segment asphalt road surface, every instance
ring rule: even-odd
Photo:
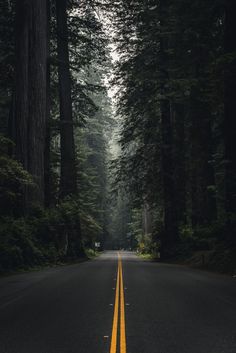
[[[0,279],[0,353],[236,353],[236,278],[195,270],[180,266],[155,263],[140,260],[133,252],[113,252],[106,252],[95,260],[73,265],[6,277]]]

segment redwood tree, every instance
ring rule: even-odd
[[[236,127],[236,53],[236,43],[235,39],[236,25],[236,2],[233,0],[226,0],[225,3],[225,38],[224,36],[225,51],[227,62],[225,70],[225,93],[224,100],[225,114],[224,131],[225,149],[226,171],[226,211],[230,212],[235,212],[236,206],[236,141],[235,137]]]
[[[76,193],[76,173],[75,150],[73,128],[72,106],[71,91],[71,81],[69,65],[68,33],[67,18],[67,0],[57,0],[56,3],[57,25],[57,39],[58,61],[59,90],[60,100],[60,127],[61,149],[61,176],[60,193],[62,198]]]
[[[166,30],[166,24],[165,19],[167,18],[168,10],[168,2],[164,1],[160,1],[159,9],[160,13],[160,51],[159,55],[160,65],[160,86],[161,98],[160,102],[161,124],[161,167],[163,187],[163,200],[164,222],[164,233],[162,239],[162,257],[164,258],[170,255],[174,250],[176,242],[178,236],[177,215],[175,199],[176,195],[175,190],[173,156],[173,129],[171,115],[171,105],[169,97],[168,99],[169,87],[168,60],[168,38],[165,32]]]
[[[33,203],[44,204],[44,159],[45,137],[46,111],[46,71],[47,49],[46,21],[47,17],[46,0],[24,1],[17,0],[16,5],[16,63],[15,106],[15,141],[16,147],[15,151],[16,157],[23,165],[25,169],[33,175],[35,186],[32,190],[25,190],[25,197],[26,205]]]

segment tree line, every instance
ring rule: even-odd
[[[195,252],[216,259],[231,258],[229,266],[234,266],[236,218],[235,210],[236,198],[235,142],[236,86],[235,1],[231,0],[131,0],[86,0],[2,0],[1,4],[0,23],[0,179],[1,197],[0,247],[1,269],[7,269],[77,258],[82,256],[98,242],[102,247],[135,249],[165,259],[180,257],[186,258]],[[109,148],[115,145],[118,153],[112,154]],[[114,128],[118,136],[118,143],[114,143]],[[109,88],[113,90],[112,102],[108,92]],[[115,54],[112,63],[111,50]]]
[[[85,256],[86,248],[93,249],[95,241],[103,244],[106,232],[107,192],[106,188],[107,166],[107,145],[111,123],[110,104],[104,79],[110,68],[108,39],[99,16],[99,7],[94,1],[40,0],[33,1],[23,0],[3,0],[1,4],[0,50],[1,92],[0,110],[1,120],[1,216],[0,237],[1,269],[8,269],[76,258]]]
[[[123,118],[120,137],[121,152],[116,161],[116,181],[129,192],[131,205],[129,227],[132,232],[133,227],[140,233],[139,239],[142,250],[159,252],[163,259],[189,253],[195,250],[207,250],[235,248],[236,165],[235,161],[236,103],[236,45],[234,37],[236,23],[235,18],[236,3],[231,0],[195,0],[190,2],[183,0],[160,0],[126,1],[118,0],[110,2],[110,12],[114,20],[114,38],[119,55],[114,82],[119,87],[116,99],[117,114]]]

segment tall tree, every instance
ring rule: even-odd
[[[51,121],[50,117],[51,99],[51,65],[50,50],[51,28],[51,4],[50,0],[47,0],[47,72],[46,76],[47,80],[46,97],[47,97],[46,108],[46,124],[45,141],[44,162],[45,174],[44,172],[45,192],[45,206],[50,206],[52,202],[52,187],[51,152]]]
[[[46,111],[46,78],[47,42],[46,23],[47,19],[46,0],[37,0],[33,2],[26,1],[16,1],[16,74],[15,97],[16,102],[15,107],[15,129],[16,157],[33,176],[36,187],[25,195],[27,203],[35,203],[44,204],[44,159],[45,137]]]
[[[236,2],[233,0],[225,0],[225,29],[224,44],[226,59],[224,97],[224,112],[225,114],[224,129],[225,156],[226,164],[226,211],[230,213],[235,212],[236,208],[236,141],[235,137],[236,127],[236,59],[236,43],[234,34],[236,30]]]
[[[13,132],[15,140],[16,148],[15,154],[17,159],[22,163],[25,169],[28,169],[28,131],[29,109],[29,99],[28,95],[29,87],[29,40],[28,41],[29,33],[29,25],[30,7],[27,0],[22,1],[18,0],[16,3],[15,35],[15,41],[16,45],[15,52],[16,61],[15,72],[15,131]]]
[[[170,4],[166,1],[160,1],[159,7],[160,23],[160,51],[159,55],[160,59],[160,88],[161,100],[160,104],[161,116],[161,131],[162,139],[161,144],[162,148],[161,152],[162,170],[163,189],[164,209],[164,232],[162,240],[162,258],[172,252],[176,242],[178,229],[175,196],[174,168],[173,167],[173,128],[171,122],[171,105],[169,97],[168,99],[169,89],[169,72],[168,74],[169,66],[168,61],[169,39],[167,35],[166,36],[167,29],[168,9]]]
[[[29,29],[29,73],[30,77],[29,84],[29,106],[28,153],[28,171],[32,174],[35,179],[37,186],[33,201],[39,201],[41,205],[44,205],[44,163],[45,141],[45,136],[47,112],[47,60],[47,4],[46,0],[37,0],[30,2],[31,10],[31,15]]]
[[[71,88],[70,65],[69,60],[68,37],[67,12],[67,0],[57,0],[56,3],[57,25],[57,40],[58,62],[59,93],[60,97],[60,116],[61,160],[61,170],[60,193],[62,198],[66,197],[66,196],[75,194],[77,190],[76,179],[76,169],[75,150],[74,137],[73,124],[72,109]]]

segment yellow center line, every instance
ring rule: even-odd
[[[125,320],[125,307],[124,294],[123,277],[122,264],[121,257],[119,258],[120,268],[120,353],[126,353],[126,339]]]
[[[115,300],[114,314],[113,318],[112,337],[111,342],[110,353],[116,353],[117,343],[117,336],[118,322],[119,304],[119,290],[120,280],[119,282],[120,274],[120,266],[118,266],[117,277],[116,289]]]
[[[120,353],[126,353],[126,340],[125,319],[125,308],[124,291],[123,278],[122,263],[120,254],[118,252],[118,260],[117,281],[116,286],[115,303],[113,320],[112,333],[110,352],[111,353],[116,353],[117,351],[117,340],[118,328],[119,308],[120,308]],[[120,303],[120,307],[119,306]]]

